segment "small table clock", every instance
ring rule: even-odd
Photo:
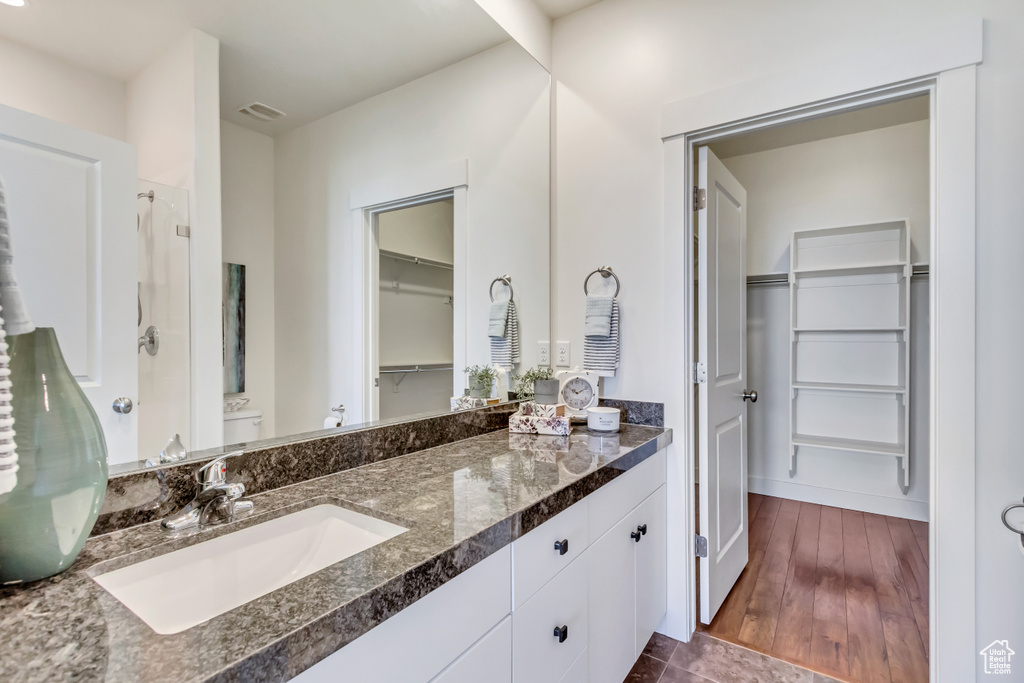
[[[598,376],[596,372],[583,370],[577,366],[571,370],[556,372],[556,377],[559,381],[559,394],[560,402],[566,406],[565,411],[568,416],[575,421],[587,419],[587,409],[598,405]]]

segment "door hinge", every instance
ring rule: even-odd
[[[693,380],[695,384],[702,384],[706,382],[707,378],[706,365],[702,362],[694,362],[694,376]]]
[[[190,225],[185,225],[177,224],[176,229],[177,235],[180,237],[190,238]]]
[[[700,535],[696,535],[695,542],[696,557],[705,558],[708,556],[708,550],[707,539]]]
[[[706,206],[706,189],[694,186],[693,210],[698,211],[704,209]]]

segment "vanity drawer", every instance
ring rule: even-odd
[[[426,683],[478,642],[508,615],[510,610],[511,558],[506,546],[446,583],[292,679],[296,683],[337,683],[341,681],[358,681],[362,683]]]
[[[666,452],[664,449],[618,477],[589,496],[589,542],[593,542],[603,535],[666,481]]]
[[[433,683],[479,683],[484,680],[490,683],[512,683],[512,616],[508,616],[430,682]]]
[[[584,498],[515,541],[512,545],[513,571],[513,608],[518,609],[561,570],[565,568],[584,551],[589,543],[588,530],[589,498]],[[564,553],[554,545],[568,542],[568,547]]]
[[[559,683],[589,683],[589,660],[586,648],[573,664],[568,672],[562,678]]]
[[[588,637],[587,556],[585,552],[558,574],[520,608],[513,612],[513,670],[515,683],[559,683],[586,648]],[[566,627],[564,640],[556,636],[554,629]]]

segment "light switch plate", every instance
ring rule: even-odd
[[[571,355],[571,344],[567,341],[560,341],[556,343],[556,367],[570,367]]]
[[[538,344],[538,366],[550,366],[550,342],[546,341],[540,341]]]

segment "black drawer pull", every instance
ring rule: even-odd
[[[639,543],[641,539],[642,535],[642,534],[639,530],[631,532],[630,536],[635,542]]]
[[[647,525],[645,524],[641,524],[643,525],[638,525],[637,529],[642,535],[646,535],[647,531]]]
[[[554,549],[559,552],[559,555],[565,555],[568,551],[569,547],[569,543],[567,539],[563,539],[562,541],[556,541],[554,544]]]
[[[559,643],[563,643],[567,640],[568,630],[567,625],[562,625],[564,626],[554,628],[554,635],[558,640]]]

